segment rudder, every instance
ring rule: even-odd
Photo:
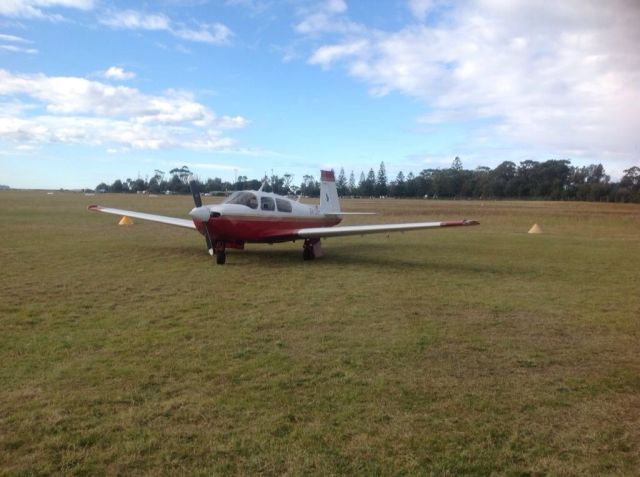
[[[341,212],[335,179],[335,176],[333,170],[329,171],[321,171],[320,202],[319,208],[321,213],[326,214],[337,214]]]

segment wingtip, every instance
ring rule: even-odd
[[[96,210],[100,207],[97,205],[89,205],[87,208],[87,210]]]
[[[481,224],[477,221],[468,219],[462,219],[464,220],[450,221],[442,222],[441,221],[440,226],[444,227],[455,226],[468,226],[477,225]]]

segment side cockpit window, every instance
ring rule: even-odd
[[[283,212],[292,212],[292,207],[291,203],[287,200],[276,198],[276,202],[278,211]]]
[[[225,203],[230,204],[234,204],[243,205],[251,208],[252,209],[257,209],[258,205],[257,197],[253,193],[249,192],[239,192],[232,195]]]
[[[273,199],[269,197],[261,197],[261,210],[270,211],[274,211],[275,209],[275,204]]]

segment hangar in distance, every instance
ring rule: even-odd
[[[333,171],[321,171],[320,203],[314,205],[304,204],[280,195],[263,191],[261,186],[259,191],[248,190],[235,192],[218,205],[203,205],[195,180],[190,183],[195,206],[189,213],[191,220],[94,205],[88,206],[89,210],[130,217],[197,230],[204,236],[207,249],[219,265],[226,262],[226,248],[243,249],[246,243],[272,243],[303,240],[303,260],[310,260],[322,255],[320,243],[321,238],[395,232],[423,229],[478,225],[477,221],[467,220],[346,226],[337,226],[345,215],[359,215],[363,213],[341,211],[340,204]]]

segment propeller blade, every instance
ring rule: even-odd
[[[211,216],[211,212],[209,208],[203,205],[202,200],[196,180],[191,180],[189,183],[190,189],[193,197],[194,203],[196,207],[188,214],[197,219],[203,224],[205,235],[205,241],[209,254],[213,256],[214,252],[213,242],[208,229],[207,224]]]
[[[202,201],[199,189],[197,183],[194,179],[189,182],[191,192],[194,200],[195,206],[198,208],[202,207]]]
[[[210,235],[207,225],[211,217],[211,213],[209,208],[205,206],[200,206],[192,209],[189,213],[189,215],[200,222],[204,228],[204,232],[206,243],[207,248],[210,254],[213,255],[213,242]]]
[[[208,228],[205,222],[204,226],[205,232],[205,240],[208,251],[211,256],[215,255],[214,254],[214,250],[213,243],[210,236]]]

